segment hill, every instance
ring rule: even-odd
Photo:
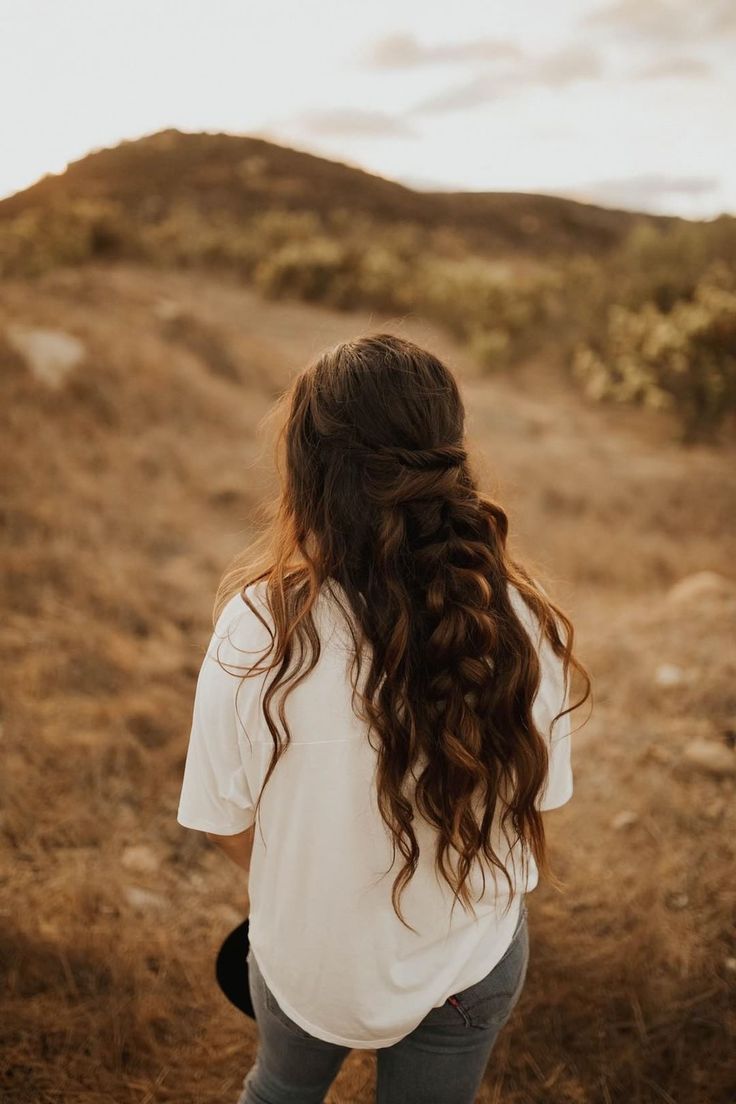
[[[551,196],[501,192],[420,192],[357,168],[257,138],[167,130],[110,148],[99,150],[69,165],[63,174],[46,177],[28,189],[0,202],[0,221],[23,214],[85,201],[113,203],[138,224],[157,224],[183,204],[205,217],[241,221],[272,209],[313,212],[328,224],[336,217],[369,219],[385,229],[406,222],[432,233],[449,232],[471,252],[517,252],[543,255],[563,251],[602,253],[617,245],[635,225],[669,226],[681,220],[606,208]]]

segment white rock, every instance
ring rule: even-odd
[[[639,815],[631,810],[622,810],[610,821],[611,827],[615,830],[620,830],[626,828],[635,823],[639,820]]]
[[[667,907],[672,910],[680,910],[687,907],[689,903],[689,898],[687,894],[680,892],[674,892],[667,895],[666,900]]]
[[[667,593],[666,600],[674,604],[684,604],[688,602],[697,600],[706,595],[717,594],[724,594],[729,591],[736,592],[736,582],[714,571],[706,570],[686,576],[677,582]]]
[[[79,365],[86,355],[85,345],[77,338],[62,331],[13,325],[8,328],[6,335],[10,345],[22,356],[33,375],[39,382],[53,389],[60,388],[71,371]]]
[[[723,776],[736,773],[736,751],[714,740],[702,739],[695,739],[686,745],[684,752],[684,758],[693,766],[707,772]]]
[[[124,890],[124,894],[127,901],[132,907],[139,911],[148,911],[162,909],[168,904],[163,896],[152,891],[136,886],[126,886]]]
[[[658,666],[655,675],[655,681],[658,686],[667,688],[676,686],[681,684],[685,681],[686,673],[682,668],[676,665],[664,663]]]
[[[150,846],[143,844],[126,847],[122,854],[121,861],[123,867],[129,870],[140,873],[152,873],[159,869],[160,863],[157,855]]]

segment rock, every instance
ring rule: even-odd
[[[639,820],[639,815],[631,810],[621,810],[610,822],[611,828],[618,831],[628,827]]]
[[[52,389],[60,389],[71,371],[82,362],[86,354],[85,345],[77,338],[62,331],[13,325],[9,327],[6,334],[9,344],[25,361],[32,374],[38,381]]]
[[[706,772],[721,776],[736,774],[736,750],[730,749],[714,740],[702,739],[696,739],[689,742],[684,749],[684,759],[693,766]]]
[[[706,570],[689,575],[678,581],[667,593],[666,600],[674,604],[685,604],[708,595],[718,595],[736,591],[736,582],[714,571]]]
[[[154,312],[157,318],[164,322],[169,322],[174,321],[180,318],[184,312],[182,305],[178,302],[174,300],[164,298],[157,301],[154,306]]]
[[[126,847],[122,855],[121,862],[123,867],[137,873],[151,873],[157,871],[160,866],[159,858],[150,846],[144,844]]]
[[[124,893],[127,903],[137,910],[142,912],[161,909],[167,906],[167,900],[160,894],[154,892],[137,886],[125,886]]]
[[[655,675],[655,681],[658,686],[668,688],[682,684],[686,679],[686,673],[683,668],[673,664],[662,664],[657,667]]]

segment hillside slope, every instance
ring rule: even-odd
[[[530,252],[538,256],[567,250],[600,253],[612,248],[638,223],[666,226],[681,220],[606,208],[551,196],[500,192],[446,193],[417,191],[359,169],[260,139],[222,134],[198,134],[169,130],[92,153],[73,163],[60,176],[48,176],[30,188],[0,202],[0,221],[27,212],[82,201],[107,201],[120,205],[125,214],[143,222],[159,222],[178,205],[185,204],[207,218],[240,220],[272,208],[314,212],[323,219],[365,217],[385,227],[410,222],[428,231],[451,231],[470,252]]]

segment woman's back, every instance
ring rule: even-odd
[[[264,781],[275,746],[261,708],[266,674],[239,680],[232,671],[255,660],[270,647],[273,623],[263,582],[247,586],[246,593],[266,622],[265,626],[237,593],[227,602],[219,617],[200,674],[178,816],[184,826],[227,836],[253,825],[257,799],[262,794],[253,847],[249,885],[251,946],[267,985],[288,1017],[316,1038],[360,1049],[389,1046],[410,1033],[431,1008],[485,976],[503,955],[516,928],[524,894],[536,887],[538,874],[532,853],[522,854],[518,840],[511,852],[496,819],[493,844],[510,873],[515,891],[509,909],[509,883],[485,863],[485,892],[479,861],[468,879],[475,913],[462,908],[435,866],[436,830],[418,814],[412,821],[420,851],[418,865],[402,896],[403,924],[392,907],[392,839],[378,808],[375,780],[376,754],[368,738],[367,724],[353,711],[349,671],[354,652],[351,635],[335,600],[332,584],[323,586],[313,612],[321,646],[318,664],[283,699],[291,739],[265,788]],[[509,599],[540,658],[541,680],[533,706],[534,723],[550,741],[548,783],[536,803],[540,811],[559,806],[572,796],[570,714],[562,716],[549,734],[553,718],[568,705],[562,666],[517,587],[508,582]]]

